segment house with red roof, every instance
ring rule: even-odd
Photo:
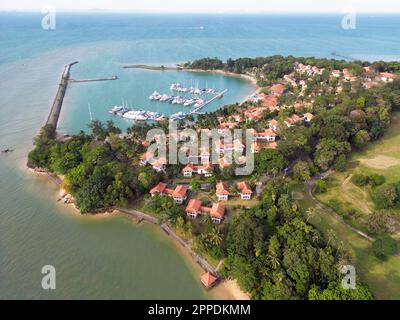
[[[208,161],[198,165],[194,165],[193,163],[189,163],[182,171],[182,174],[186,177],[192,177],[194,174],[203,175],[206,177],[208,177],[212,176],[212,167],[210,162]]]
[[[276,139],[276,134],[271,128],[267,129],[263,132],[255,133],[254,136],[256,141],[265,141],[274,142]]]
[[[285,89],[284,85],[280,84],[276,84],[272,86],[271,86],[269,90],[273,95],[278,97],[282,95],[284,93]]]
[[[236,152],[243,153],[245,147],[243,143],[238,139],[236,139],[232,142],[234,143],[225,143],[225,141],[221,139],[216,141],[215,142],[215,152],[222,154],[223,154],[234,151]]]
[[[188,187],[183,185],[179,185],[174,188],[175,189],[169,188],[168,189],[167,184],[160,182],[159,184],[150,190],[150,194],[153,196],[159,195],[163,195],[167,196],[172,197],[177,204],[181,204],[187,199],[187,195]]]
[[[264,95],[262,99],[262,102],[263,106],[268,108],[272,111],[276,109],[277,109],[278,104],[276,96],[270,95]]]
[[[251,200],[251,199],[253,192],[249,186],[247,182],[243,181],[237,183],[237,188],[241,197],[242,200]]]
[[[386,72],[382,72],[380,73],[379,74],[379,79],[384,82],[393,82],[395,78],[395,75],[391,73]]]
[[[301,122],[304,121],[304,117],[301,117],[295,114],[292,114],[291,117],[288,118],[284,121],[287,126],[289,128],[296,125]]]
[[[191,199],[188,204],[185,210],[186,214],[190,217],[196,219],[198,215],[202,214],[202,213],[201,209],[202,203],[200,200],[196,199]]]
[[[339,78],[341,76],[342,72],[339,70],[333,70],[332,73],[331,73],[334,78]]]
[[[207,288],[211,288],[215,285],[218,280],[218,278],[211,273],[209,271],[201,276],[201,281],[203,285]]]
[[[211,219],[212,219],[213,223],[220,224],[222,221],[224,217],[225,213],[225,207],[220,203],[214,203],[210,209],[210,207],[202,206],[202,202],[200,200],[196,199],[191,199],[188,204],[185,210],[186,214],[190,217],[191,217],[195,219],[199,215],[203,215],[207,214],[210,215]]]
[[[152,166],[155,171],[160,172],[164,172],[167,163],[167,159],[163,157],[158,158],[154,158],[152,154],[148,152],[146,152],[140,156],[140,165],[144,166],[148,165],[148,164]]]
[[[219,201],[227,201],[229,198],[230,193],[228,184],[223,182],[220,182],[216,184],[216,195]]]

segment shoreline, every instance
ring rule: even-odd
[[[179,65],[173,66],[156,66],[141,64],[137,65],[125,65],[121,67],[124,69],[141,69],[153,71],[171,71],[184,72],[201,73],[216,74],[225,76],[230,77],[240,78],[246,81],[251,83],[255,86],[258,91],[262,88],[257,85],[257,79],[253,76],[246,74],[240,74],[228,71],[222,70],[213,70],[193,69],[184,67]]]
[[[118,208],[108,208],[82,215],[76,206],[72,195],[68,193],[62,185],[64,180],[63,177],[55,174],[43,169],[35,169],[26,167],[29,173],[46,178],[56,184],[59,189],[57,203],[67,206],[72,214],[77,217],[86,217],[89,219],[99,219],[108,218],[120,215],[130,218],[135,219],[137,224],[145,223],[153,228],[161,237],[161,235],[175,247],[194,276],[202,289],[210,298],[220,300],[250,300],[250,297],[240,289],[235,280],[228,279],[222,280],[214,287],[210,289],[203,288],[199,278],[204,274],[205,270],[204,269],[190,252],[172,235],[167,233],[163,226],[159,226],[156,218],[149,216],[150,220],[145,217],[132,214],[129,214],[126,210]]]

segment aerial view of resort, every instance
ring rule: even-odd
[[[105,300],[154,301],[153,306],[137,305],[147,316],[198,317],[205,315],[255,315],[255,304],[281,300],[400,300],[400,3],[385,0],[281,1],[140,1],[49,0],[45,5],[39,0],[3,0],[0,4],[0,300]],[[179,301],[200,301],[189,310],[179,306]]]

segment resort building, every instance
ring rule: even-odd
[[[203,206],[201,201],[197,199],[191,199],[188,204],[185,210],[186,214],[190,217],[196,219],[198,215],[202,215],[209,214],[213,222],[213,223],[220,224],[222,221],[224,217],[225,213],[225,208],[222,204],[218,203],[213,204],[211,208]]]
[[[215,285],[218,280],[218,278],[211,273],[209,271],[201,276],[201,281],[204,286],[209,289],[210,288],[211,288]]]
[[[215,152],[222,154],[229,152],[235,151],[236,152],[243,153],[245,147],[241,141],[237,139],[234,140],[233,143],[228,143],[226,144],[222,139],[215,141]]]
[[[243,181],[244,182],[238,182],[237,185],[237,189],[239,190],[239,194],[240,194],[242,200],[251,200],[253,192],[249,186],[247,182]]]
[[[379,75],[380,80],[384,82],[393,82],[395,78],[395,75],[391,73],[383,72],[382,71]]]
[[[272,86],[271,86],[269,90],[273,95],[278,97],[282,95],[284,93],[285,89],[284,85],[280,84],[276,84]]]
[[[160,182],[159,184],[152,189],[150,191],[151,196],[162,195],[168,196],[172,197],[177,204],[182,204],[187,198],[187,194],[188,188],[187,186],[179,185],[176,188],[172,189],[167,187],[167,184]]]
[[[140,156],[140,165],[144,166],[149,165],[151,165],[155,171],[160,172],[164,172],[167,164],[167,159],[162,157],[163,158],[154,158],[148,151]]]
[[[291,117],[287,118],[284,122],[289,128],[296,125],[301,122],[304,121],[304,117],[301,117],[295,114],[294,113]]]
[[[266,141],[273,142],[276,140],[276,136],[277,136],[275,132],[271,129],[267,129],[263,132],[259,133],[254,133],[255,140],[258,141]]]
[[[230,193],[229,191],[229,187],[226,183],[222,182],[220,182],[216,184],[216,195],[219,201],[227,201],[229,198]]]
[[[212,176],[212,167],[210,162],[209,161],[199,165],[194,165],[193,163],[189,163],[182,171],[182,174],[186,177],[192,177],[194,174],[203,175],[206,177],[208,177]]]
[[[276,96],[270,95],[264,95],[262,100],[263,106],[273,111],[277,109],[278,104]]]
[[[335,78],[339,78],[341,75],[341,71],[339,70],[333,70],[332,72],[332,76]]]

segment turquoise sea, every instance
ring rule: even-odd
[[[379,60],[400,60],[400,15],[362,15],[357,17],[357,28],[353,30],[342,30],[340,15],[288,15],[284,16],[252,15],[152,15],[85,13],[58,13],[56,30],[46,31],[41,28],[42,15],[37,13],[0,13],[0,148],[16,149],[12,154],[0,155],[0,298],[52,298],[56,299],[91,298],[151,299],[208,298],[209,294],[202,289],[199,280],[185,260],[176,250],[173,243],[149,226],[138,226],[126,217],[95,219],[72,215],[70,209],[56,203],[58,189],[50,182],[32,175],[25,169],[26,155],[32,146],[32,138],[44,122],[55,94],[64,65],[77,59],[81,62],[72,69],[72,77],[76,79],[118,75],[120,80],[97,83],[72,84],[68,89],[60,123],[60,131],[68,133],[86,129],[89,118],[88,103],[94,118],[105,121],[112,117],[107,113],[109,107],[126,101],[130,106],[169,114],[185,109],[166,104],[152,103],[146,98],[155,90],[167,92],[171,82],[196,83],[206,86],[229,90],[224,99],[209,105],[205,111],[214,110],[224,104],[243,100],[254,89],[252,85],[237,78],[228,78],[218,75],[195,74],[179,72],[162,72],[120,68],[126,64],[140,64],[169,65],[204,57],[236,58],[246,56],[264,56],[276,54],[302,56],[332,57],[332,51],[354,59]],[[41,267],[49,264],[55,266],[57,271],[57,290],[49,292],[41,289]],[[116,118],[117,125],[127,128],[131,123]]]

